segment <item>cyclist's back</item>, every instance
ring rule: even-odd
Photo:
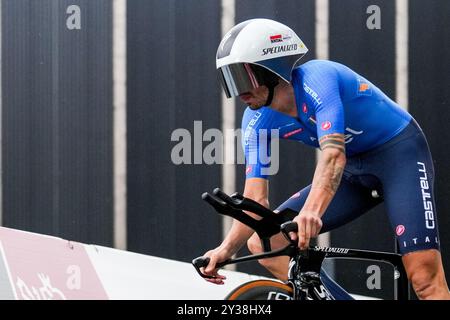
[[[293,85],[296,92],[298,109],[304,103],[311,105],[317,116],[318,134],[320,139],[321,134],[339,133],[352,134],[352,141],[347,140],[347,154],[350,155],[366,151],[384,143],[398,134],[411,121],[411,116],[388,97],[377,87],[369,81],[349,68],[336,62],[321,60],[312,60],[295,69],[293,73]],[[304,118],[305,112],[299,112],[300,118]],[[331,122],[331,128],[327,129],[327,121]],[[346,130],[348,127],[351,131]]]
[[[294,69],[292,82],[295,92],[298,116],[295,118],[269,108],[265,107],[258,110],[246,109],[242,123],[244,134],[243,144],[247,157],[251,151],[259,150],[258,137],[261,129],[279,129],[279,138],[296,140],[315,147],[319,147],[318,141],[325,134],[341,133],[346,135],[346,155],[351,156],[372,149],[388,141],[400,133],[413,118],[372,83],[346,66],[335,62],[323,60],[312,60]],[[268,132],[269,142],[271,137]]]

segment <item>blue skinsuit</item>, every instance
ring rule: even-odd
[[[323,224],[321,232],[326,232],[338,227],[358,217],[381,202],[385,202],[391,224],[396,236],[402,254],[425,249],[439,249],[438,229],[433,189],[434,181],[434,167],[428,144],[422,130],[412,116],[389,98],[371,82],[344,65],[332,61],[312,60],[294,69],[292,73],[292,84],[294,88],[298,116],[295,118],[267,107],[258,110],[246,109],[242,121],[242,144],[246,158],[246,178],[261,178],[268,179],[270,175],[270,152],[271,140],[278,138],[295,140],[319,149],[319,141],[323,136],[336,133],[345,135],[347,164],[339,187],[330,205],[322,218]],[[311,186],[307,186],[295,194],[275,210],[278,211],[288,207],[298,213],[303,206],[309,193]],[[376,190],[382,197],[372,198],[372,190]]]

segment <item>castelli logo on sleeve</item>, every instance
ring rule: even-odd
[[[249,166],[247,167],[245,173],[246,171],[246,175],[250,174],[252,170],[252,168],[253,167]]]
[[[321,126],[322,130],[324,130],[325,131],[330,129],[332,125],[330,121],[326,121],[324,122],[323,122]]]
[[[428,181],[428,176],[425,164],[421,162],[417,162],[419,169],[418,169],[420,177],[420,182],[419,180],[422,195],[423,203],[423,207],[425,219],[425,225],[427,229],[435,229],[436,224],[435,221],[433,205],[432,198],[431,190],[431,185]]]
[[[322,102],[317,92],[313,89],[305,82],[304,81],[303,86],[304,90],[315,102],[317,106],[319,106],[323,103]]]
[[[397,236],[401,236],[405,231],[405,226],[403,225],[398,225],[396,228],[396,232]]]

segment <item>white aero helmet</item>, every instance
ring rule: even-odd
[[[228,98],[247,92],[262,85],[267,85],[272,92],[278,81],[278,77],[287,82],[291,82],[291,72],[296,63],[307,53],[308,49],[294,31],[285,25],[269,19],[250,19],[235,26],[225,35],[220,44],[216,56],[216,66],[219,72],[219,79]]]

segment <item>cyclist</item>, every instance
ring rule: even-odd
[[[275,138],[296,140],[321,150],[312,183],[295,194],[279,207],[275,213],[287,207],[299,213],[292,219],[299,224],[298,234],[292,234],[301,249],[308,246],[311,238],[349,222],[384,200],[390,221],[396,234],[406,271],[419,299],[449,299],[450,295],[444,273],[439,247],[438,228],[434,198],[434,171],[432,158],[424,133],[413,118],[372,83],[346,66],[332,61],[313,60],[298,66],[298,62],[309,50],[292,29],[278,22],[267,19],[251,19],[238,24],[227,33],[220,43],[216,58],[218,74],[228,98],[237,96],[248,105],[242,120],[243,137],[242,142],[246,158],[246,180],[243,194],[268,208],[268,180],[275,154],[270,155],[270,141]],[[232,227],[220,246],[205,253],[211,260],[204,273],[217,276],[211,282],[222,285],[225,277],[217,273],[214,265],[231,257],[246,243],[253,254],[262,251],[259,239],[250,228],[235,220]],[[287,256],[259,261],[278,279],[286,280],[288,265]],[[272,238],[272,248],[276,249],[286,245],[286,241],[280,233]],[[373,197],[374,189],[379,196]],[[266,160],[268,153],[271,161]]]

